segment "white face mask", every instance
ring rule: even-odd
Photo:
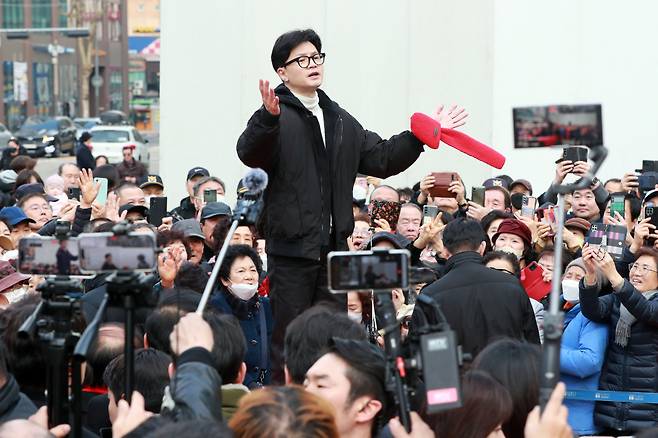
[[[367,195],[367,189],[360,185],[354,185],[353,188],[353,198],[357,200],[365,200],[365,199]]]
[[[509,246],[505,246],[500,248],[496,248],[496,250],[512,254],[516,256],[517,260],[521,259],[523,255],[523,250],[521,249],[515,249]]]
[[[563,279],[561,283],[562,287],[563,296],[566,301],[573,303],[579,302],[579,281],[567,279]]]
[[[28,292],[29,287],[28,285],[24,285],[19,288],[14,289],[10,291],[4,293],[4,295],[7,299],[10,304],[14,303],[22,299]]]
[[[360,312],[348,312],[347,314],[349,319],[355,322],[360,323],[362,322],[362,313]]]
[[[238,298],[242,300],[247,301],[253,297],[256,292],[258,288],[258,284],[256,283],[252,285],[245,283],[234,283],[227,288]]]
[[[18,257],[18,251],[16,248],[15,250],[11,250],[7,251],[3,254],[0,256],[0,260],[7,261],[16,260]]]

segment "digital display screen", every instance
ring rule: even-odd
[[[329,254],[329,286],[331,290],[342,291],[371,289],[382,290],[408,287],[409,252],[405,250],[391,250],[387,251],[334,252]]]
[[[589,105],[556,105],[513,108],[514,148],[547,147],[561,145],[580,145],[592,147],[603,145],[601,105],[597,104]]]

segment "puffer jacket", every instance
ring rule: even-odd
[[[423,145],[409,130],[385,140],[378,135],[363,128],[355,118],[328,97],[322,90],[318,90],[319,104],[323,111],[326,145],[323,141],[318,120],[292,93],[285,85],[281,84],[274,90],[280,101],[281,115],[273,116],[263,106],[254,113],[237,143],[237,152],[240,159],[246,166],[263,168],[270,179],[264,197],[265,206],[259,227],[264,230],[268,254],[275,255],[320,260],[323,248],[347,250],[346,238],[353,232],[352,192],[353,183],[357,173],[384,178],[400,173],[412,165],[423,151]]]
[[[580,285],[580,302],[583,315],[593,321],[607,324],[610,332],[606,357],[601,374],[599,388],[603,390],[616,391],[649,392],[658,392],[658,293],[648,300],[626,280],[619,292],[598,298],[598,287],[586,287],[582,279]],[[597,402],[595,410],[595,422],[597,426],[622,431],[635,431],[658,426],[658,404],[637,403]],[[620,317],[620,303],[624,305],[638,320],[632,325],[630,336],[626,348],[615,343],[615,329]]]

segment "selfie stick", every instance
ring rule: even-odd
[[[262,195],[268,183],[268,177],[266,172],[261,169],[256,168],[249,171],[242,180],[244,185],[249,190],[239,198],[234,210],[233,217],[233,221],[224,241],[220,251],[216,258],[212,271],[203,293],[199,304],[196,310],[196,314],[202,314],[205,308],[216,283],[222,263],[233,236],[238,226],[243,225],[255,224],[263,207]]]
[[[549,311],[544,320],[544,337],[540,392],[540,405],[543,410],[560,378],[560,356],[561,340],[563,329],[563,313],[560,309],[560,303],[562,271],[563,231],[565,219],[564,202],[565,195],[574,191],[590,187],[594,176],[604,161],[607,155],[607,149],[602,146],[591,149],[591,157],[593,165],[590,171],[579,180],[574,183],[554,186],[553,190],[558,193],[558,210],[557,227],[554,245],[554,264],[551,291],[549,301]]]

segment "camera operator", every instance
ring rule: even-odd
[[[368,342],[334,338],[333,343],[328,352],[319,358],[307,372],[304,384],[306,390],[327,400],[333,405],[336,413],[336,422],[340,437],[369,438],[377,435],[380,427],[388,421],[391,404],[385,386],[385,359],[381,350]]]
[[[458,344],[462,346],[463,352],[473,357],[493,339],[500,336],[526,340],[539,345],[539,334],[533,310],[527,295],[515,277],[486,267],[482,263],[482,257],[486,244],[486,235],[478,222],[470,219],[457,218],[448,224],[443,231],[443,242],[446,252],[449,256],[443,277],[425,288],[422,293],[426,294],[435,300],[441,306],[449,324],[456,333]],[[419,327],[425,317],[429,323],[437,323],[418,308],[414,311],[412,327]]]

